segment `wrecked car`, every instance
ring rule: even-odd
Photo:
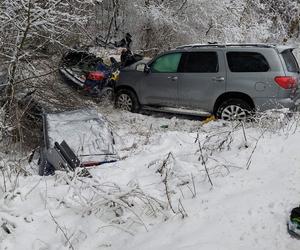
[[[63,77],[65,81],[73,85],[82,90],[89,95],[101,98],[105,98],[112,99],[114,86],[115,82],[118,78],[119,74],[119,64],[114,58],[110,58],[111,65],[106,65],[101,58],[96,57],[95,55],[84,51],[69,51],[62,59],[60,68],[60,72]]]
[[[96,110],[92,109],[79,109],[81,110],[68,111],[57,113],[48,113],[43,115],[43,134],[44,144],[40,150],[39,171],[39,175],[48,175],[53,174],[56,170],[69,171],[73,171],[78,167],[87,168],[117,161],[118,157],[114,145],[115,144],[113,134],[109,128],[108,123],[102,115],[98,114]]]
[[[112,100],[114,89],[116,82],[119,78],[120,69],[131,65],[143,59],[143,56],[136,54],[132,53],[129,48],[122,48],[120,56],[120,61],[118,61],[112,56],[109,58],[110,64],[105,63],[103,59],[98,57],[92,53],[86,51],[82,51],[72,50],[67,52],[63,57],[61,61],[60,70],[61,75],[63,76],[64,80],[74,85],[83,90],[90,95],[102,98],[107,98]]]

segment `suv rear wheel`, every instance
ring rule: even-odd
[[[239,99],[230,99],[225,101],[221,104],[217,110],[216,114],[217,118],[230,121],[237,120],[246,120],[251,114],[253,109],[252,108],[246,101]]]
[[[130,90],[126,89],[122,89],[118,91],[116,95],[115,104],[116,108],[132,112],[138,112],[139,110],[139,103],[137,98],[134,92]]]

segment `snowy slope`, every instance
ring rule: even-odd
[[[169,249],[204,250],[273,249],[292,250],[300,248],[300,241],[291,238],[286,231],[286,220],[290,209],[300,203],[300,156],[299,151],[300,131],[298,127],[299,115],[295,114],[293,118],[280,114],[261,118],[257,123],[242,124],[217,121],[205,124],[201,121],[134,114],[106,109],[101,109],[114,132],[117,149],[122,160],[116,163],[101,166],[91,171],[94,178],[83,178],[58,172],[55,176],[42,178],[35,175],[25,177],[7,176],[5,186],[4,179],[0,177],[0,214],[2,231],[0,227],[0,250],[35,249],[105,249],[124,250]],[[207,167],[213,186],[209,182],[205,168]],[[35,165],[27,167],[32,173]]]

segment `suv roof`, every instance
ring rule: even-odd
[[[280,45],[272,44],[254,43],[235,43],[237,44],[232,43],[224,44],[213,43],[209,44],[193,44],[183,45],[176,48],[177,49],[192,49],[196,48],[215,47],[219,48],[236,47],[241,47],[239,48],[248,47],[267,48],[273,48],[277,49],[279,53],[289,49],[295,49],[295,47],[290,45]]]

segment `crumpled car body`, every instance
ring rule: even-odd
[[[105,79],[109,79],[111,81],[107,81],[104,87],[109,87],[114,88],[115,82],[112,78],[115,73],[119,74],[119,69],[129,67],[137,62],[141,61],[143,58],[143,56],[136,54],[132,54],[130,50],[127,50],[126,55],[122,60],[122,55],[120,55],[121,62],[116,60],[116,58],[112,56],[110,59],[111,64],[109,65],[104,63],[103,58],[98,58],[95,54],[84,51],[79,51],[71,50],[65,54],[62,58],[60,68],[60,72],[64,79],[68,82],[80,88],[85,88],[86,79],[90,72],[97,71],[105,73]]]
[[[107,163],[118,161],[118,156],[114,144],[115,144],[113,134],[109,127],[106,119],[94,109],[81,109],[79,110],[69,111],[57,113],[52,113],[44,114],[43,121],[44,145],[43,149],[41,150],[39,174],[44,175],[50,174],[57,170],[74,170],[73,167],[88,167],[101,165]],[[57,146],[62,145],[63,147],[65,143],[69,148],[65,153],[72,151],[71,156],[71,160],[75,164],[69,164],[65,157],[61,157],[61,149],[57,150]]]

